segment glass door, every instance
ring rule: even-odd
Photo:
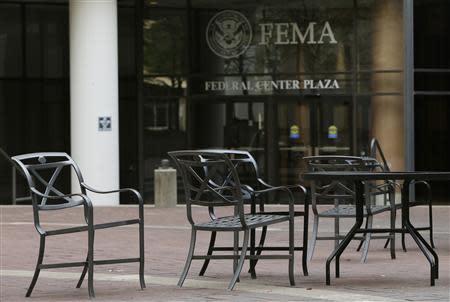
[[[311,119],[312,116],[309,103],[305,101],[278,103],[278,142],[279,164],[279,180],[281,184],[291,184],[299,181],[299,172],[306,170],[302,157],[313,155],[314,147],[312,142]]]
[[[311,128],[314,131],[313,136],[313,143],[314,155],[347,155],[351,154],[352,132],[352,113],[351,100],[343,100],[335,101],[333,100],[327,101],[326,100],[311,104],[311,113],[315,118],[311,121],[314,123]]]
[[[352,111],[351,100],[346,100],[322,99],[313,98],[296,101],[282,102],[278,104],[278,126],[279,180],[281,184],[291,184],[299,182],[300,173],[307,170],[302,157],[316,155],[348,155],[352,154]]]

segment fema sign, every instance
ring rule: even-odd
[[[253,42],[254,46],[274,45],[278,47],[301,44],[309,45],[334,44],[338,43],[331,25],[329,21],[317,22],[312,21],[300,23],[294,22],[267,22],[256,24],[253,29],[248,19],[242,13],[232,10],[224,10],[216,14],[210,19],[206,28],[206,41],[209,48],[215,55],[224,59],[232,59],[244,54]],[[270,93],[276,90],[290,91],[307,90],[329,90],[342,89],[337,79],[295,79],[270,80],[264,79],[249,79],[242,81],[230,79],[218,80],[208,80],[204,82],[204,92],[225,91],[233,91],[237,92],[244,91],[259,93]]]
[[[214,15],[210,20],[206,29],[206,40],[210,50],[218,56],[227,59],[234,58],[239,56],[246,52],[252,42],[253,34],[252,26],[249,21],[242,13],[232,10],[224,10]],[[261,45],[266,45],[270,44],[279,45],[312,44],[337,44],[338,42],[329,21],[320,23],[316,22],[309,22],[305,24],[300,24],[293,22],[261,23],[257,25],[258,32],[256,44]]]

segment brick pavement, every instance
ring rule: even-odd
[[[183,289],[175,287],[184,263],[190,238],[190,228],[185,218],[185,208],[159,209],[148,205],[145,210],[146,266],[145,270],[147,287],[144,291],[140,291],[137,273],[137,264],[96,266],[94,279],[97,301],[404,301],[449,301],[450,259],[450,207],[440,206],[435,207],[435,241],[440,259],[440,278],[434,287],[429,287],[429,265],[410,237],[407,241],[408,253],[402,252],[398,243],[396,260],[390,260],[389,250],[383,249],[384,240],[372,240],[367,264],[359,263],[360,253],[355,251],[358,242],[353,242],[341,257],[341,279],[332,278],[332,286],[325,286],[325,260],[333,248],[332,241],[319,241],[313,259],[309,264],[310,277],[302,276],[300,252],[296,256],[296,287],[289,287],[286,260],[262,260],[257,267],[258,279],[252,280],[247,272],[248,263],[244,265],[241,281],[231,293],[225,289],[232,275],[231,260],[212,261],[205,276],[198,277],[202,261],[194,261]],[[75,287],[81,268],[56,269],[42,272],[31,297],[26,299],[24,295],[31,279],[36,261],[39,239],[33,225],[31,208],[27,206],[2,206],[0,210],[0,301],[89,301],[85,284],[80,290]],[[95,254],[97,259],[137,255],[137,226],[129,226],[120,228],[96,231]],[[49,238],[44,262],[52,263],[60,261],[81,261],[85,259],[87,236],[82,233]],[[82,223],[81,209],[74,209],[65,214],[56,212],[46,213],[42,220],[44,227],[53,228],[76,225]],[[138,210],[133,206],[95,207],[95,223],[132,216]],[[287,244],[287,225],[274,225],[267,239],[274,244]],[[418,225],[426,221],[426,208],[417,207],[412,210],[413,221]],[[200,233],[196,251],[206,250],[209,235]],[[319,227],[322,232],[332,232],[332,221],[325,218]],[[373,224],[381,226],[387,225],[388,215],[377,215]],[[231,242],[231,234],[220,234],[217,245]],[[302,222],[300,217],[296,225],[296,239],[300,241],[302,234]],[[348,229],[352,220],[344,220],[342,230]]]

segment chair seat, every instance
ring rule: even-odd
[[[208,222],[195,224],[195,228],[199,230],[213,230],[230,231],[243,230],[242,226],[239,216],[227,216],[215,219]],[[288,215],[264,214],[245,214],[245,222],[249,228],[255,228],[263,226],[277,223],[290,220]]]
[[[325,211],[319,213],[320,218],[321,217],[355,217],[356,215],[356,209],[354,205],[339,205],[338,207],[334,207]],[[384,206],[372,206],[371,209],[372,214],[377,214],[385,211],[389,211],[390,210],[390,206],[386,206],[382,205]],[[365,206],[364,205],[363,211],[364,209],[364,216],[367,216],[367,210]]]

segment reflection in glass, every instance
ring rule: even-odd
[[[160,110],[166,113],[170,110],[170,99],[177,100],[184,96],[188,118],[186,125],[186,146],[190,148],[221,147],[246,149],[258,153],[267,166],[266,173],[274,183],[294,183],[303,169],[301,158],[306,155],[323,154],[348,154],[359,155],[366,150],[371,136],[377,135],[383,147],[400,141],[399,148],[384,152],[396,163],[402,160],[400,152],[402,132],[403,86],[403,0],[307,0],[257,1],[191,0],[189,9],[182,9],[182,1],[150,1],[146,3],[153,7],[146,12],[144,28],[144,94],[149,99],[165,96],[148,108],[148,119],[154,127],[171,127],[166,114],[161,113],[161,121],[149,116]],[[230,10],[244,16],[252,28],[251,42],[243,53],[234,57],[211,46],[214,38],[217,45],[227,46],[221,39],[228,34],[237,41],[248,39],[248,32],[230,19],[215,19],[226,10]],[[220,20],[211,27],[211,20]],[[154,143],[161,141],[152,137]]]
[[[20,5],[0,4],[0,77],[14,77],[22,75],[22,61],[21,57],[22,49],[22,44],[21,33],[19,24],[21,16]]]
[[[181,83],[179,79],[180,74],[185,73],[186,63],[186,53],[185,30],[185,22],[183,16],[173,15],[168,15],[164,16],[154,16],[144,20],[144,30],[143,34],[144,46],[144,63],[143,70],[144,74],[167,74],[171,76],[172,86],[176,87],[180,87]]]

